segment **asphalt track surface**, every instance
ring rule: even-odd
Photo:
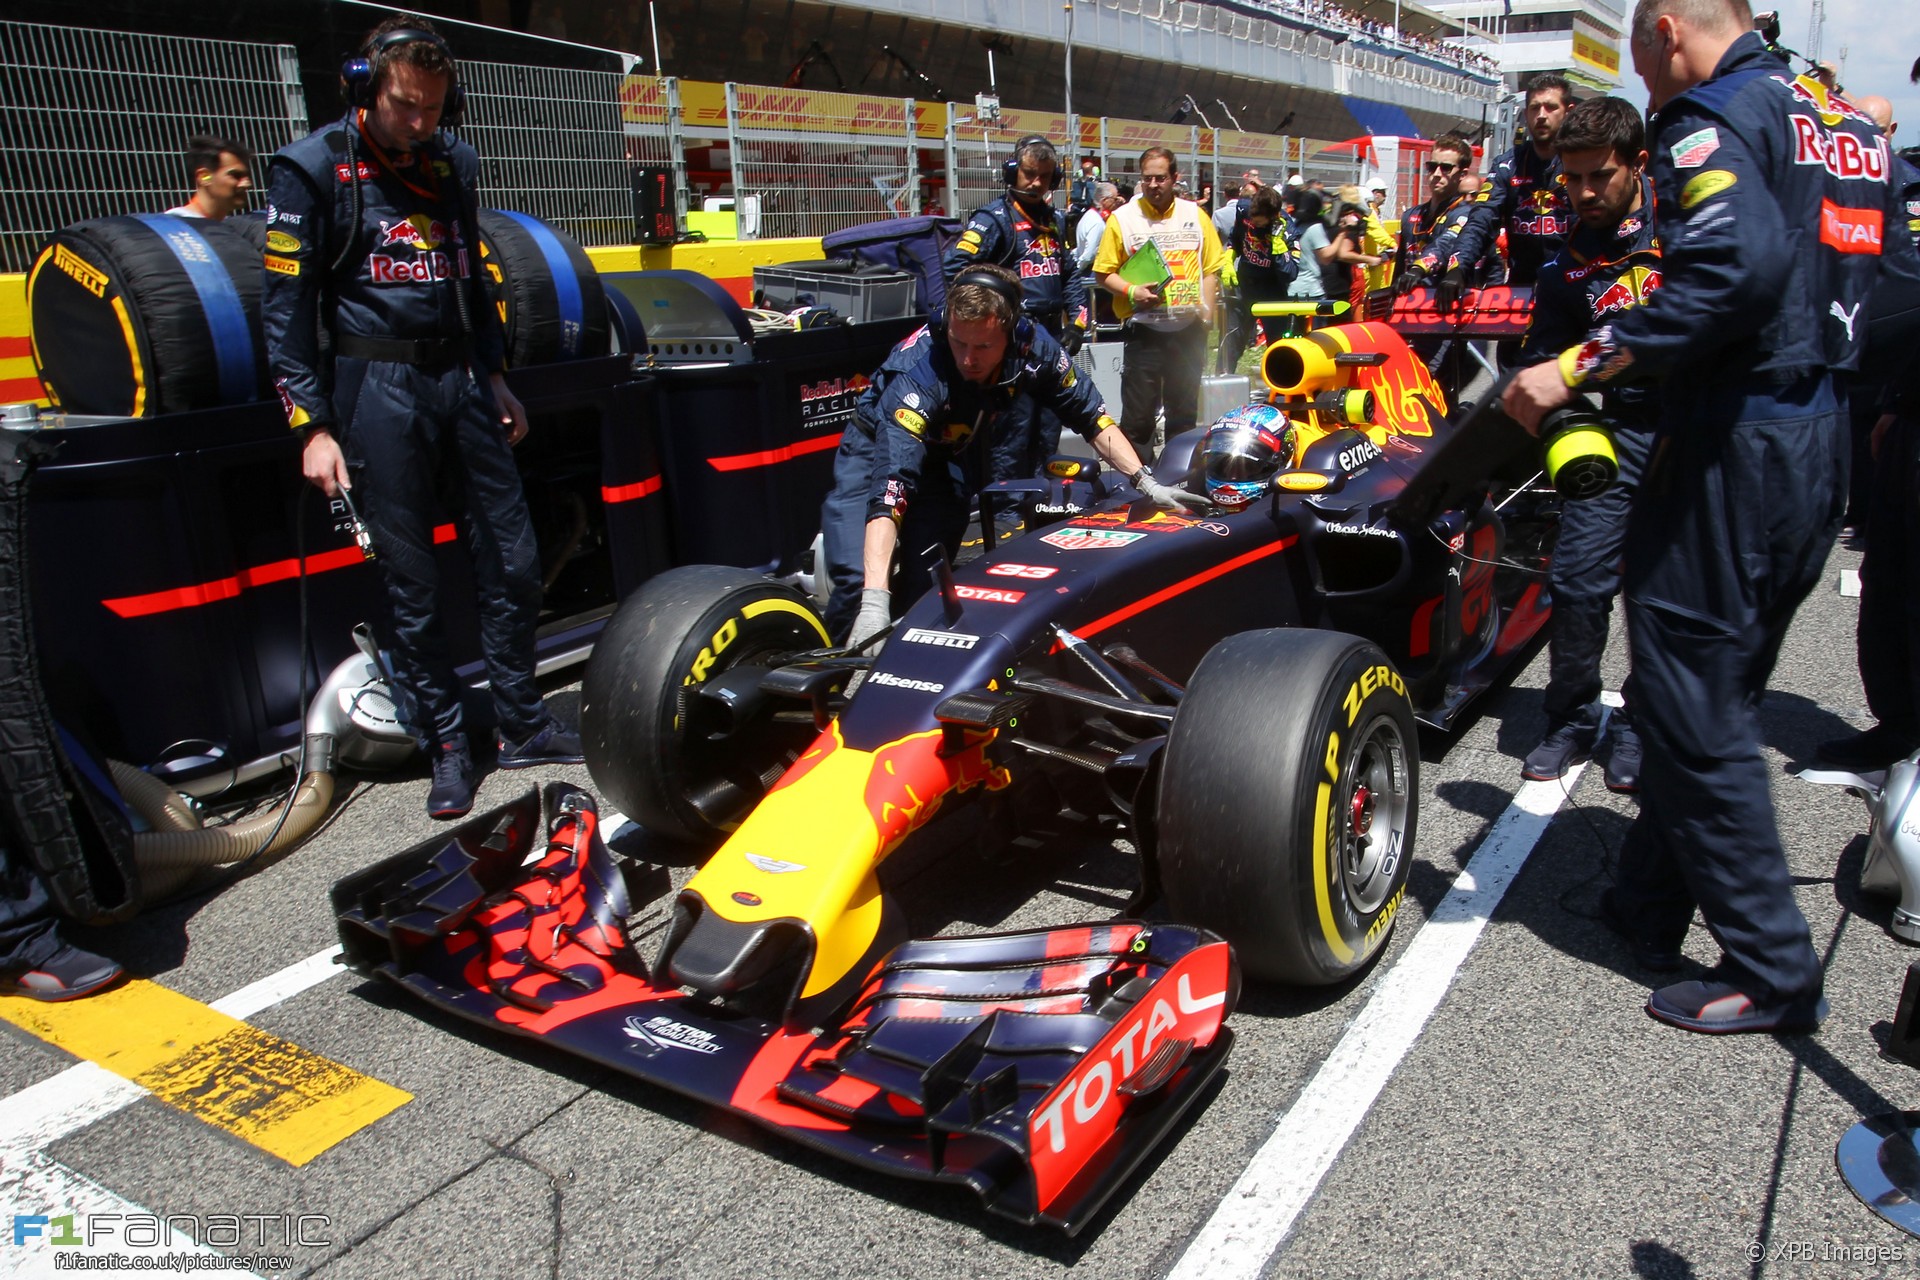
[[[963,1190],[895,1182],[848,1167],[658,1089],[417,1008],[397,991],[318,964],[284,978],[282,991],[242,991],[334,945],[326,890],[340,876],[430,834],[422,779],[362,785],[328,828],[292,858],[224,891],[82,939],[192,1000],[222,1004],[256,1027],[411,1094],[411,1099],[297,1168],[15,1029],[0,1025],[0,1197],[9,1213],[101,1208],[169,1214],[325,1215],[311,1247],[224,1250],[290,1256],[294,1272],[320,1277],[493,1276],[523,1277],[1270,1276],[1304,1277],[1913,1275],[1920,1246],[1859,1204],[1834,1171],[1834,1144],[1858,1118],[1913,1105],[1920,1075],[1881,1054],[1907,963],[1919,957],[1884,933],[1889,904],[1858,894],[1866,815],[1858,799],[1787,775],[1823,739],[1867,722],[1852,653],[1857,604],[1836,589],[1858,555],[1836,547],[1827,576],[1798,617],[1759,718],[1799,900],[1827,962],[1832,1015],[1818,1037],[1698,1037],[1656,1024],[1641,1010],[1650,979],[1593,916],[1633,804],[1604,790],[1597,770],[1522,795],[1517,760],[1540,736],[1544,651],[1449,738],[1424,739],[1419,831],[1407,905],[1381,961],[1346,986],[1320,991],[1249,988],[1230,1022],[1239,1037],[1221,1086],[1078,1239],[992,1218]],[[1127,899],[1135,868],[1124,841],[1086,831],[985,869],[965,840],[911,883],[910,910],[922,933],[1043,926],[1112,917]],[[0,1240],[0,1275],[54,1275],[51,1246]],[[480,803],[500,803],[541,774],[492,775]],[[1685,947],[1690,961],[1713,961],[1712,939],[1697,923]],[[1617,627],[1606,674],[1615,689],[1626,671]],[[656,902],[635,923],[644,949],[662,914]]]

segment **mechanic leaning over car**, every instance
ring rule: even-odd
[[[551,715],[535,682],[534,638],[542,591],[537,547],[511,448],[528,430],[524,410],[503,379],[504,343],[497,313],[480,286],[477,248],[476,153],[439,127],[458,116],[463,97],[450,49],[424,20],[401,16],[377,25],[341,74],[351,108],[345,117],[282,149],[272,159],[263,316],[272,370],[290,426],[304,435],[303,473],[331,497],[349,489],[370,531],[387,588],[390,616],[380,620],[382,647],[391,651],[399,704],[434,770],[427,811],[438,819],[466,814],[478,780],[463,723],[461,691],[437,610],[436,501],[465,516],[465,535],[478,590],[481,639],[502,739],[497,760],[503,769],[582,761],[580,739]]]
[[[1071,358],[1085,341],[1091,321],[1087,277],[1075,257],[1064,214],[1050,202],[1063,177],[1060,159],[1051,142],[1036,134],[1020,139],[1001,168],[1006,193],[975,210],[955,244],[944,255],[941,266],[947,284],[973,265],[994,264],[1013,270],[1022,281],[1025,315],[1062,345]],[[996,481],[1030,476],[1057,451],[1062,425],[1057,415],[1024,396],[1014,406],[1004,434],[995,438],[992,479]]]
[[[1587,100],[1568,112],[1557,136],[1555,167],[1577,220],[1566,244],[1536,271],[1533,307],[1517,361],[1525,366],[1553,360],[1609,323],[1609,318],[1637,305],[1661,283],[1660,248],[1655,226],[1656,198],[1646,170],[1645,129],[1638,108],[1618,97]],[[1592,753],[1601,728],[1601,666],[1613,604],[1620,587],[1620,557],[1629,511],[1652,444],[1654,387],[1628,383],[1602,391],[1602,409],[1612,425],[1619,472],[1615,485],[1592,499],[1564,503],[1548,577],[1552,600],[1549,677],[1544,697],[1549,732],[1523,763],[1524,778],[1555,780]],[[1609,719],[1605,781],[1610,790],[1637,791],[1642,751],[1626,707]]]
[[[856,404],[854,424],[844,435],[835,459],[835,483],[822,508],[823,550],[834,589],[825,615],[830,634],[861,646],[890,622],[894,595],[909,604],[925,592],[931,579],[920,553],[935,542],[956,554],[971,500],[991,475],[988,451],[1006,430],[1013,402],[1031,395],[1092,443],[1096,452],[1146,499],[1170,512],[1205,500],[1158,483],[1110,416],[1091,379],[1081,379],[1058,342],[1021,313],[1021,279],[1003,266],[978,266],[961,273],[950,287],[945,310],[894,348]],[[895,549],[906,547],[894,579]]]
[[[1847,435],[1843,372],[1855,366],[1861,342],[1855,327],[1880,272],[1920,273],[1912,242],[1882,231],[1897,220],[1885,137],[1813,79],[1800,78],[1754,34],[1746,0],[1639,0],[1632,21],[1630,52],[1655,109],[1652,169],[1661,222],[1663,287],[1554,360],[1519,372],[1504,393],[1507,410],[1534,431],[1545,411],[1630,378],[1658,381],[1657,439],[1628,522],[1624,572],[1632,669],[1627,688],[1645,750],[1640,812],[1623,845],[1612,914],[1647,967],[1676,966],[1696,903],[1724,956],[1708,977],[1655,989],[1646,1006],[1653,1017],[1696,1032],[1813,1031],[1824,1017],[1823,974],[1781,850],[1754,716],[1794,611],[1820,576],[1845,506]]]

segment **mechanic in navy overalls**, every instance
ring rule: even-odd
[[[1170,512],[1205,500],[1158,483],[1110,415],[1091,379],[1079,377],[1057,341],[1021,313],[1021,279],[1002,266],[978,266],[961,273],[949,288],[945,310],[894,348],[857,402],[853,426],[845,432],[835,460],[835,483],[822,508],[823,551],[833,590],[825,617],[831,634],[862,645],[890,622],[894,596],[907,606],[925,592],[931,579],[921,552],[937,543],[956,555],[972,497],[991,479],[990,448],[1001,443],[1017,400],[1030,398],[1053,411],[1090,442],[1098,455],[1146,499]],[[894,577],[894,551],[906,548]]]
[[[1440,300],[1443,309],[1457,299],[1467,274],[1491,261],[1500,231],[1507,232],[1508,285],[1532,286],[1542,266],[1557,254],[1574,226],[1574,213],[1560,183],[1561,165],[1553,141],[1573,100],[1570,83],[1558,74],[1542,74],[1531,81],[1526,91],[1525,116],[1528,138],[1493,164],[1471,202],[1469,220],[1456,239],[1437,288],[1447,295]]]
[[[438,130],[444,114],[456,120],[461,101],[451,52],[427,24],[394,20],[377,26],[342,75],[352,109],[344,119],[284,148],[272,160],[263,317],[274,377],[290,424],[304,435],[304,476],[331,496],[348,488],[369,529],[387,587],[390,617],[378,620],[391,656],[398,700],[435,773],[428,812],[443,819],[469,811],[477,778],[462,720],[461,691],[439,615],[434,529],[438,502],[465,517],[465,538],[478,590],[481,639],[502,741],[501,767],[581,762],[579,738],[551,716],[535,683],[534,637],[542,593],[538,551],[511,448],[527,431],[523,407],[505,385],[503,332],[478,279],[474,150]],[[319,345],[322,325],[332,337],[330,351]]]
[[[1898,333],[1870,335],[1882,368],[1864,371],[1853,387],[1854,468],[1853,507],[1865,508],[1857,526],[1866,543],[1861,563],[1857,650],[1865,702],[1876,723],[1864,731],[1820,744],[1819,762],[1857,773],[1880,770],[1920,748],[1920,364]],[[1892,183],[1901,207],[1901,229],[1920,246],[1920,149],[1894,154]],[[1864,98],[1856,105],[1884,128],[1890,141],[1896,134],[1891,105],[1885,98]]]
[[[1051,205],[1051,194],[1061,184],[1062,164],[1053,145],[1042,136],[1030,135],[1016,142],[1012,156],[1001,165],[1006,194],[976,208],[958,239],[942,258],[942,272],[949,284],[967,267],[988,263],[1007,267],[1021,278],[1027,315],[1074,357],[1085,340],[1091,320],[1087,278],[1076,262],[1065,216]],[[1055,414],[1029,400],[1015,406],[1005,432],[995,439],[992,480],[1029,477],[1058,450],[1062,422]]]
[[[1663,280],[1655,219],[1657,201],[1646,168],[1645,129],[1638,109],[1620,98],[1602,97],[1583,102],[1565,115],[1554,161],[1577,219],[1566,245],[1535,272],[1533,309],[1517,360],[1524,366],[1553,360],[1647,296]],[[1654,387],[1630,383],[1602,392],[1602,411],[1611,424],[1619,471],[1616,483],[1595,498],[1564,503],[1548,576],[1552,605],[1549,676],[1544,698],[1549,732],[1523,763],[1524,778],[1555,780],[1592,753],[1601,729],[1601,667],[1615,595],[1620,591],[1620,558],[1630,509],[1652,441]],[[1607,728],[1606,786],[1621,793],[1637,791],[1642,751],[1627,707],[1613,713]]]
[[[1673,0],[1644,0],[1634,15],[1631,54],[1656,110],[1652,166],[1661,220],[1663,287],[1554,361],[1520,371],[1504,393],[1507,410],[1533,429],[1547,409],[1629,377],[1658,380],[1658,436],[1630,518],[1624,559],[1631,666],[1627,690],[1645,750],[1639,814],[1625,841],[1608,914],[1648,967],[1676,965],[1696,904],[1724,955],[1709,975],[1654,990],[1646,1007],[1653,1017],[1696,1032],[1813,1031],[1825,1015],[1822,966],[1797,902],[1769,799],[1770,768],[1759,750],[1755,713],[1795,610],[1821,576],[1844,509],[1848,444],[1843,373],[1857,363],[1865,301],[1881,273],[1920,274],[1913,244],[1898,233],[1886,138],[1815,80],[1799,78],[1750,31],[1746,5],[1733,0],[1676,14]]]

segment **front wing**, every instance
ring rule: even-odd
[[[541,799],[536,792],[338,882],[332,898],[349,967],[397,983],[429,1003],[488,1026],[520,1034],[740,1114],[801,1143],[885,1173],[970,1185],[996,1213],[1077,1232],[1165,1135],[1221,1069],[1233,1041],[1223,1021],[1237,1000],[1239,976],[1227,943],[1199,929],[1128,921],[907,943],[883,958],[838,1026],[811,1030],[741,1013],[654,981],[624,932],[631,901],[618,864],[600,837],[592,797],[566,784],[550,784],[543,851]]]

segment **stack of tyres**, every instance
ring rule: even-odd
[[[508,364],[515,368],[604,356],[611,350],[611,325],[605,294],[594,265],[575,239],[541,221],[516,211],[480,210],[481,260],[489,293],[506,331]]]
[[[34,262],[27,279],[35,365],[50,400],[59,408],[79,414],[145,417],[254,402],[269,394],[260,316],[262,265],[261,226],[250,220],[209,221],[154,214],[100,218],[74,224],[55,234]]]

